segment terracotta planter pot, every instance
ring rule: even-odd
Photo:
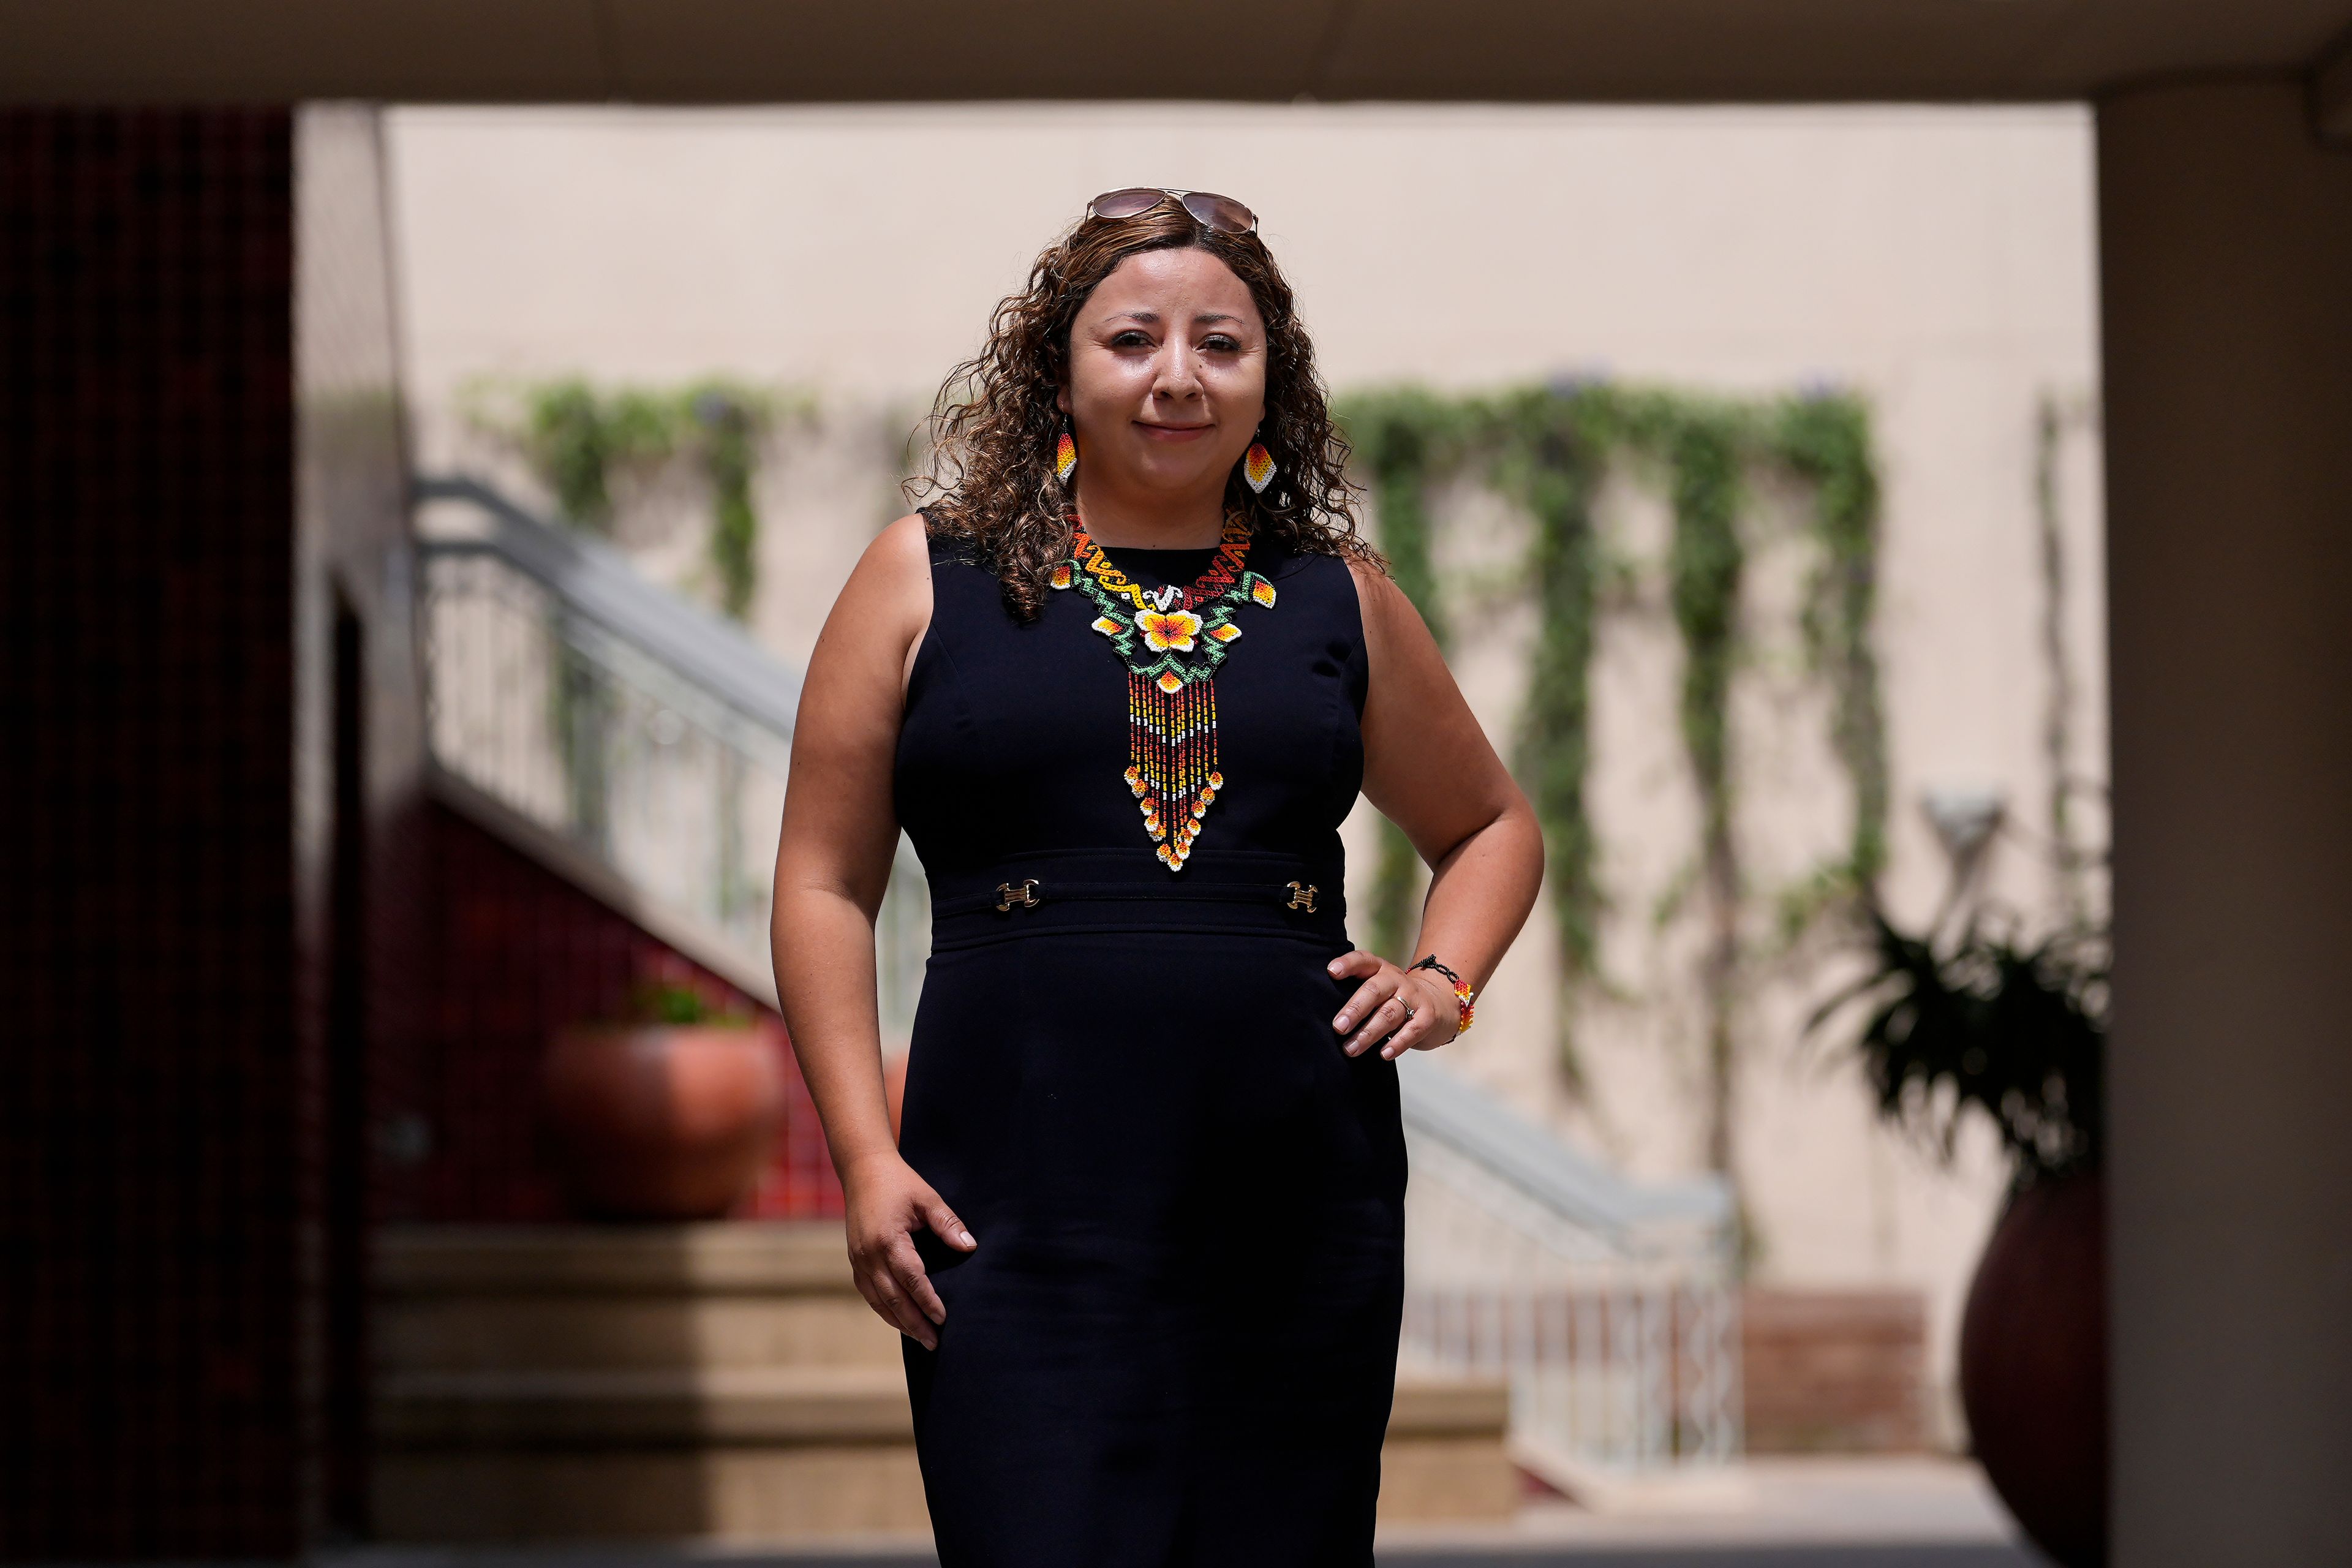
[[[572,1191],[584,1210],[604,1217],[678,1220],[720,1218],[750,1190],[766,1158],[781,1115],[784,1083],[774,1051],[757,1031],[741,1026],[583,1026],[557,1032],[543,1063],[546,1115]]]
[[[2064,1568],[2087,1568],[2107,1562],[2107,1446],[2104,1182],[2095,1169],[2030,1188],[2005,1211],[1987,1246],[1969,1295],[1962,1323],[1958,1363],[1960,1391],[1976,1455],[1990,1480],[2025,1532]]]

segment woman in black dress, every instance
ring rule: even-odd
[[[1401,1323],[1404,1169],[1394,1056],[1451,1040],[1535,900],[1543,851],[1531,810],[1474,720],[1421,620],[1354,526],[1344,458],[1289,290],[1240,204],[1202,193],[1135,190],[1101,196],[997,311],[988,344],[941,392],[937,501],[882,531],[846,583],[814,650],[800,711],[775,881],[774,948],[782,1005],[844,1184],[850,1256],[861,1292],[901,1332],[919,1458],[943,1568],[1367,1565]],[[1407,833],[1434,871],[1411,967],[1352,947],[1346,934],[1340,824],[1360,791]],[[926,867],[935,924],[894,1141],[878,1049],[873,925],[902,826]]]

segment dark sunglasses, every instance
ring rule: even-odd
[[[1097,195],[1087,204],[1087,216],[1115,220],[1138,216],[1173,197],[1197,222],[1213,230],[1241,235],[1255,231],[1257,216],[1246,206],[1230,197],[1205,192],[1149,187],[1129,187]]]

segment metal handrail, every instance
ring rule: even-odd
[[[801,689],[801,675],[732,624],[648,582],[614,549],[538,519],[478,479],[454,476],[420,476],[412,484],[415,501],[451,500],[472,503],[488,518],[488,528],[479,534],[422,537],[418,550],[426,557],[488,553],[543,586],[568,609],[654,659],[709,697],[788,742],[794,728]]]
[[[767,859],[757,823],[727,830],[706,796],[672,823],[720,820],[717,842],[686,846],[691,864],[709,867],[700,886],[664,885],[664,874],[683,868],[674,853],[614,841],[601,821],[583,820],[547,792],[553,773],[600,797],[611,789],[600,748],[614,742],[643,764],[647,750],[688,735],[707,749],[705,786],[727,794],[727,777],[781,804],[802,684],[801,674],[731,623],[646,580],[617,550],[533,514],[488,484],[465,476],[420,475],[409,483],[413,503],[455,505],[462,516],[419,519],[431,785],[441,803],[545,864],[761,1002],[775,1004],[762,889],[743,886]],[[905,951],[927,925],[920,868],[902,835],[877,936],[885,944],[883,1011],[886,1032],[904,1032],[921,955]],[[572,713],[586,757],[566,757],[563,737],[546,729],[565,691],[516,689],[517,680],[562,686],[558,670],[625,701],[637,727],[625,733],[593,732],[615,720],[589,707]],[[463,714],[450,726],[439,721],[444,710]],[[470,616],[474,640],[457,634]],[[671,791],[698,785],[673,778]]]
[[[1437,1204],[1415,1247],[1407,1308],[1406,1347],[1460,1369],[1507,1372],[1523,1463],[1639,1466],[1730,1457],[1739,1447],[1738,1309],[1731,1250],[1733,1199],[1719,1178],[1639,1184],[1581,1152],[1439,1062],[1412,1052],[1398,1064],[1401,1102],[1418,1205]],[[460,477],[421,477],[413,483],[416,500],[460,502],[477,514],[468,531],[420,538],[429,582],[481,575],[468,560],[530,584],[532,608],[504,610],[600,679],[683,719],[748,776],[758,771],[780,801],[801,687],[800,675],[731,624],[645,580],[618,552],[537,518],[481,481]],[[628,907],[665,941],[763,998],[773,998],[760,942],[766,911],[740,901],[696,910],[691,889],[661,891],[667,861],[583,831],[554,797],[507,781],[494,751],[435,757],[451,799],[552,866]],[[903,834],[888,900],[884,1014],[909,1025],[929,928],[923,872]],[[468,673],[434,668],[432,692]],[[670,830],[694,818],[672,813],[656,820]]]
[[[1613,1239],[1628,1251],[1641,1249],[1643,1229],[1664,1225],[1716,1226],[1727,1222],[1733,1209],[1727,1184],[1714,1177],[1672,1184],[1637,1184],[1601,1165],[1450,1069],[1423,1057],[1406,1052],[1399,1062],[1402,1112],[1408,1127],[1474,1160],[1493,1176],[1562,1218]]]
[[[483,482],[461,476],[420,476],[412,488],[417,500],[456,500],[478,508],[488,525],[481,533],[425,538],[419,548],[427,557],[488,553],[544,587],[572,615],[593,623],[628,648],[651,658],[673,677],[788,743],[802,687],[800,675],[738,627],[647,581],[614,549],[541,520]],[[1591,1160],[1426,1056],[1409,1053],[1401,1064],[1403,1114],[1411,1128],[1476,1161],[1495,1176],[1561,1217],[1632,1246],[1642,1227],[1662,1224],[1719,1225],[1730,1215],[1730,1196],[1724,1183],[1712,1179],[1667,1184],[1638,1185]]]

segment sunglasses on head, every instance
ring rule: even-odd
[[[1129,187],[1097,195],[1087,205],[1088,217],[1116,219],[1136,216],[1173,197],[1201,225],[1216,231],[1237,234],[1255,232],[1258,218],[1247,206],[1229,197],[1207,192],[1150,187]]]

